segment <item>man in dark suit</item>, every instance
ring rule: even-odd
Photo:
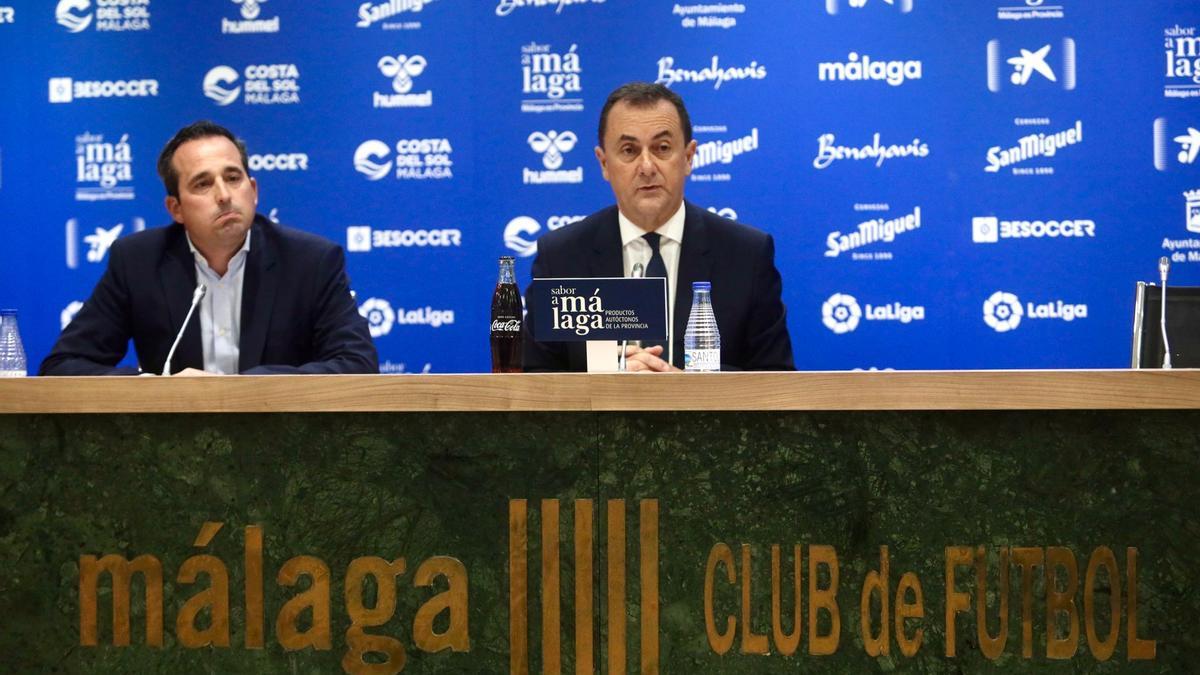
[[[532,270],[534,278],[628,276],[634,265],[643,264],[648,277],[667,277],[671,331],[669,344],[627,350],[627,370],[664,372],[681,368],[683,363],[683,339],[692,300],[691,285],[695,281],[711,281],[714,311],[720,332],[722,370],[793,370],[794,364],[781,295],[782,281],[774,262],[774,242],[770,235],[703,210],[683,199],[683,191],[696,147],[689,117],[680,96],[660,84],[631,83],[614,90],[602,108],[596,157],[618,203],[579,222],[541,236]],[[587,370],[585,343],[538,343],[530,333],[536,308],[530,306],[525,326],[524,368],[528,371]]]
[[[197,122],[179,131],[165,146],[157,166],[168,193],[165,203],[175,223],[124,237],[111,246],[107,269],[84,306],[66,328],[40,368],[40,375],[85,375],[136,374],[136,369],[117,368],[132,338],[141,369],[154,375],[162,371],[174,340],[183,327],[183,334],[171,364],[171,372],[185,374],[378,373],[378,360],[365,319],[359,315],[350,293],[341,247],[319,237],[274,224],[256,212],[257,183],[249,174],[246,148],[230,131],[211,122]],[[184,328],[184,323],[199,283],[208,289]]]

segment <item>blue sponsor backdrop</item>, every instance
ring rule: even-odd
[[[903,368],[1118,367],[1128,364],[1134,282],[1155,279],[1158,256],[1174,256],[1172,283],[1200,285],[1200,191],[1200,96],[1200,5],[1191,0],[1138,3],[1084,0],[750,0],[722,3],[646,0],[396,0],[370,3],[225,0],[189,4],[156,0],[0,1],[0,227],[0,305],[17,307],[31,364],[38,363],[101,273],[112,239],[167,222],[153,161],[172,131],[197,118],[214,118],[246,138],[260,187],[260,209],[284,223],[322,234],[346,246],[350,276],[388,372],[467,372],[488,370],[488,313],[498,255],[517,254],[519,282],[526,286],[537,237],[612,202],[592,153],[599,108],[607,91],[630,79],[666,81],[688,101],[700,146],[688,198],[775,234],[798,367],[805,369]]]

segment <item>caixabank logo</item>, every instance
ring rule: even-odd
[[[825,7],[828,15],[837,15],[843,6],[853,10],[862,10],[874,7],[890,8],[903,14],[911,13],[914,8],[914,0],[825,0]]]
[[[822,305],[821,313],[824,326],[835,334],[845,334],[858,330],[861,321],[878,322],[895,322],[906,324],[925,320],[925,306],[909,305],[896,301],[879,304],[867,303],[863,306],[854,295],[838,292],[830,296]]]
[[[537,253],[537,237],[544,231],[553,231],[582,220],[587,216],[580,215],[553,215],[545,218],[545,229],[540,221],[530,216],[523,215],[512,218],[506,225],[503,232],[504,245],[521,257],[530,257]]]
[[[1045,320],[1070,322],[1080,319],[1086,319],[1088,315],[1088,308],[1086,304],[1065,302],[1061,300],[1053,300],[1042,302],[1027,302],[1023,304],[1016,294],[1001,290],[989,296],[983,303],[982,316],[985,324],[998,333],[1012,332],[1022,325],[1023,321],[1041,321]]]
[[[240,19],[221,18],[221,33],[226,34],[263,34],[278,33],[280,29],[280,19],[278,15],[268,17],[263,15],[263,4],[269,0],[229,0],[239,8]]]
[[[675,56],[663,56],[657,60],[658,73],[655,82],[670,87],[678,83],[690,83],[711,84],[713,89],[718,90],[724,85],[731,82],[753,80],[764,80],[767,76],[767,68],[756,60],[752,60],[742,65],[723,65],[719,56],[714,54],[709,63],[697,68],[677,67]]]
[[[384,2],[364,2],[358,5],[356,27],[365,28],[377,27],[383,30],[412,30],[422,28],[422,23],[418,18],[427,5],[439,0],[388,0]]]
[[[988,173],[998,173],[1008,168],[1013,176],[1044,176],[1055,175],[1056,169],[1054,158],[1061,153],[1084,142],[1083,121],[1077,120],[1072,126],[1055,131],[1026,134],[1017,139],[1016,144],[1006,147],[999,145],[990,146],[986,153],[984,171]],[[1035,125],[1051,126],[1050,120],[1045,118],[1016,118],[1017,127]]]
[[[1076,46],[1074,38],[1066,37],[1061,40],[1056,61],[1052,53],[1054,46],[1051,42],[1029,47],[1023,46],[1011,47],[996,39],[987,42],[987,85],[990,92],[999,93],[1006,85],[1034,88],[1047,85],[1061,86],[1064,90],[1070,91],[1076,88]]]
[[[577,44],[572,44],[564,50],[556,51],[551,44],[533,42],[521,46],[520,58],[522,87],[521,113],[569,112],[582,112],[584,108],[582,96],[582,64]]]
[[[79,219],[74,217],[67,220],[64,227],[65,249],[65,263],[68,269],[79,269],[81,260],[80,255],[81,248],[87,246],[83,259],[88,263],[97,264],[103,262],[110,248],[120,236],[145,230],[145,219],[135,216],[129,220],[111,224],[107,223],[93,227],[90,224],[86,227],[81,226]]]
[[[390,79],[391,92],[374,91],[372,95],[372,105],[376,108],[398,108],[429,107],[433,105],[433,92],[429,89],[422,91],[413,91],[416,79],[422,75],[428,66],[427,58],[418,54],[409,55],[400,54],[396,55],[385,55],[377,62],[376,67],[383,76]]]
[[[672,16],[679,18],[680,26],[686,29],[713,28],[727,30],[737,27],[738,18],[747,12],[747,4],[739,3],[714,3],[710,2],[686,4],[675,2],[671,9]]]
[[[253,64],[245,66],[241,73],[227,65],[219,65],[210,69],[203,79],[202,87],[204,95],[212,100],[219,106],[229,106],[241,99],[245,105],[294,105],[300,103],[300,72],[295,63]]]
[[[378,139],[370,139],[361,143],[355,151],[353,161],[354,169],[371,181],[379,181],[391,175],[398,180],[440,180],[453,178],[453,146],[448,138],[415,138],[398,140],[393,147]]]
[[[90,28],[98,32],[117,32],[148,31],[151,27],[150,0],[59,0],[55,8],[55,18],[58,24],[71,33],[82,33]]]
[[[1182,169],[1196,167],[1198,155],[1200,155],[1200,123],[1179,125],[1175,131],[1171,131],[1171,125],[1166,117],[1158,117],[1153,124],[1153,165],[1159,172],[1167,172],[1175,168]]]
[[[1166,66],[1165,75],[1164,96],[1168,98],[1191,98],[1200,97],[1200,37],[1195,26],[1185,27],[1177,25],[1164,30],[1164,46]]]

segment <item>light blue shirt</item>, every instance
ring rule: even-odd
[[[197,250],[188,236],[187,242],[194,258],[198,282],[207,285],[207,292],[199,306],[204,368],[206,372],[221,374],[238,374],[241,302],[246,258],[250,247],[250,235],[248,231],[244,244],[231,260],[224,276],[219,275],[211,268],[203,255]]]

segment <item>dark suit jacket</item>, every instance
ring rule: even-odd
[[[259,215],[253,223],[243,282],[239,350],[239,372],[250,374],[291,373],[377,373],[379,364],[366,321],[359,314],[350,293],[341,248],[321,237],[277,225]],[[124,356],[131,337],[143,371],[159,374],[189,308],[196,285],[195,264],[181,223],[140,232],[118,240],[110,249],[108,266],[89,299],[67,327],[39,369],[39,375],[102,375],[137,374],[135,369],[114,367]],[[188,368],[204,368],[198,309],[189,322],[171,363],[172,373]]]
[[[752,227],[733,222],[685,201],[685,223],[678,272],[671,339],[674,345],[673,366],[683,366],[683,339],[692,301],[691,283],[695,281],[711,281],[713,305],[720,333],[722,370],[794,370],[792,352],[781,295],[782,279],[774,264],[773,237]],[[546,234],[538,239],[538,254],[532,266],[533,278],[576,277],[624,277],[617,206],[596,212],[584,220]],[[524,368],[528,371],[586,371],[586,343],[536,343],[531,334],[536,308],[529,306],[524,328]]]

